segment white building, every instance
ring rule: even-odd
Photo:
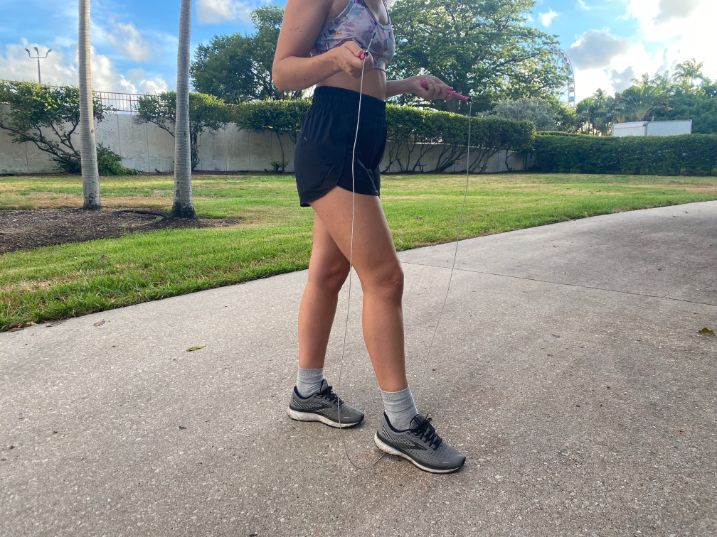
[[[640,136],[668,136],[692,134],[692,120],[674,120],[672,121],[647,121],[620,123],[613,125],[613,137]]]

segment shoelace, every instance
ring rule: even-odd
[[[442,439],[437,433],[434,427],[431,423],[432,418],[427,416],[419,421],[419,424],[414,428],[410,430],[419,437],[427,442],[434,449],[436,449],[441,445]]]
[[[333,390],[331,386],[327,386],[327,388],[323,391],[318,394],[321,397],[329,401],[330,402],[335,403],[339,406],[341,406],[345,403],[341,399]]]

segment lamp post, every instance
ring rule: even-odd
[[[42,84],[41,75],[40,59],[46,59],[51,51],[53,49],[48,49],[45,55],[41,57],[38,47],[35,46],[34,49],[36,53],[36,56],[32,56],[32,54],[30,50],[26,48],[26,50],[30,59],[37,59],[38,80],[40,84]]]

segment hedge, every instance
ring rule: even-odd
[[[698,134],[663,137],[626,137],[622,138],[587,136],[562,136],[541,133],[536,136],[533,148],[534,163],[531,169],[535,171],[547,172],[624,174],[641,175],[717,175],[717,135]]]
[[[282,154],[281,161],[272,161],[273,172],[284,172],[288,163],[285,156],[285,151],[282,140],[282,135],[287,134],[295,144],[302,119],[308,111],[311,102],[305,99],[293,99],[291,100],[276,100],[250,101],[234,105],[228,105],[232,111],[232,120],[240,128],[254,130],[268,130],[276,135]]]
[[[389,103],[387,107],[387,139],[393,143],[387,154],[387,169],[398,166],[401,171],[408,172],[422,168],[421,159],[438,144],[437,164],[432,171],[443,171],[453,165],[465,153],[468,131],[467,116],[423,108],[396,105]],[[491,156],[501,150],[523,152],[531,149],[535,133],[532,123],[525,121],[516,121],[493,117],[473,117],[471,121],[471,169],[481,171]],[[310,104],[310,100],[285,100],[281,101],[255,101],[238,104],[233,107],[233,120],[239,127],[257,130],[269,129],[278,135],[287,134],[294,140]]]
[[[468,139],[468,116],[424,108],[420,108],[388,104],[387,109],[387,138],[394,143],[387,153],[388,161],[385,171],[395,164],[403,171],[415,171],[420,167],[422,158],[437,145],[436,164],[433,169],[422,171],[443,172],[464,156]],[[470,169],[474,171],[483,171],[490,157],[502,150],[521,152],[528,150],[533,144],[535,132],[532,122],[510,120],[492,116],[484,117],[473,116],[470,121],[471,158]],[[407,157],[404,163],[401,159],[402,155]]]
[[[464,115],[424,108],[404,106],[387,103],[387,139],[392,142],[387,151],[387,164],[384,170],[443,172],[464,159],[468,137],[468,118]],[[286,166],[282,136],[287,134],[294,143],[302,122],[312,102],[306,99],[251,101],[238,104],[227,104],[214,97],[201,94],[191,94],[190,99],[190,116],[193,164],[198,163],[198,140],[202,131],[216,129],[226,123],[236,123],[239,128],[255,130],[268,130],[276,134],[282,150],[282,161],[272,163],[275,171],[283,171]],[[79,120],[77,99],[78,89],[73,87],[49,88],[27,83],[14,83],[43,93],[43,100],[53,103],[50,119],[33,117],[38,108],[30,95],[17,92],[0,91],[0,101],[9,102],[14,115],[32,116],[33,122],[23,120],[12,133],[18,137],[17,141],[38,141],[21,136],[31,136],[42,127],[59,129],[62,123],[70,123],[70,132],[74,131]],[[526,152],[532,147],[535,135],[534,125],[527,121],[514,121],[493,116],[481,117],[473,116],[470,121],[471,135],[471,171],[483,171],[490,157],[502,150]],[[156,96],[148,95],[140,98],[137,121],[151,122],[173,134],[175,95],[170,92]],[[63,148],[63,144],[47,142],[44,132],[40,132],[40,149],[49,150],[41,146],[43,141],[54,150]],[[95,109],[96,120],[101,122],[105,110],[96,98]],[[425,169],[423,160],[430,151],[435,165],[432,169]],[[79,168],[79,153],[71,147],[71,140],[68,134],[67,139],[77,165],[71,171]],[[120,160],[118,156],[107,153],[107,161],[111,168]],[[14,128],[15,124],[5,125],[0,120],[0,128]]]
[[[75,147],[80,118],[79,107],[79,88],[71,86],[59,87],[44,86],[33,82],[11,81],[0,81],[0,129],[7,131],[13,143],[33,143],[36,148],[45,153],[64,171],[70,173],[79,173],[81,169],[81,160],[80,149]],[[98,170],[101,175],[114,175],[135,173],[121,165],[121,157],[101,144],[97,144]],[[108,110],[97,97],[94,97],[94,120],[98,123],[103,120]]]

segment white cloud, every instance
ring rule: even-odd
[[[219,23],[231,21],[250,21],[251,12],[257,7],[257,2],[251,2],[243,0],[198,0],[197,7],[198,19],[200,23]]]
[[[714,22],[717,18],[717,4],[712,0],[650,0],[627,0],[627,15],[639,23],[639,39],[654,51],[653,56],[661,59],[666,68],[672,68],[678,63],[691,58],[704,62],[704,73],[712,78],[717,78],[717,55],[713,54],[714,46]]]
[[[588,69],[607,66],[614,57],[625,52],[629,47],[629,41],[624,39],[613,36],[608,30],[596,30],[592,29],[582,34],[571,46],[567,52],[575,67]]]
[[[587,4],[585,0],[577,0],[577,7],[581,10],[586,11],[590,11],[592,8]]]
[[[605,62],[595,63],[579,66],[575,64],[576,97],[579,101],[591,95],[598,89],[603,89],[610,93],[624,90],[632,84],[633,79],[638,77],[641,73],[646,72],[654,73],[660,70],[663,63],[662,59],[654,56],[646,50],[643,44],[638,42],[631,42],[609,57]],[[568,53],[572,59],[573,54],[569,49]]]
[[[665,22],[674,18],[683,18],[689,16],[698,6],[701,0],[660,0],[659,7],[660,11],[656,18],[657,22]]]
[[[550,8],[548,12],[542,12],[538,15],[542,25],[547,28],[551,25],[555,18],[559,16],[559,14]]]
[[[143,70],[131,70],[126,75],[118,72],[109,57],[98,53],[93,48],[91,67],[92,71],[93,87],[96,91],[113,91],[131,93],[165,91],[169,85],[160,77],[148,77]],[[36,61],[30,61],[24,49],[36,45],[23,39],[20,43],[6,44],[4,50],[0,49],[0,79],[37,81],[37,66]],[[69,49],[54,50],[46,60],[41,60],[41,70],[43,83],[51,85],[78,85],[77,47]]]
[[[610,79],[615,92],[620,92],[630,87],[638,76],[632,66],[629,66],[620,71],[613,69],[609,72]]]
[[[121,23],[119,22],[114,24],[114,31],[109,38],[111,43],[116,46],[125,57],[135,61],[141,61],[149,58],[151,51],[149,44],[143,38],[135,26],[131,23]]]
[[[632,35],[614,36],[607,30],[590,30],[581,35],[568,51],[576,70],[576,93],[579,101],[601,88],[611,93],[623,90],[630,85],[632,79],[647,73],[651,76],[668,70],[672,71],[678,63],[693,58],[704,63],[703,72],[712,79],[717,79],[717,55],[712,53],[714,46],[714,22],[717,18],[717,3],[712,0],[620,0],[625,9],[625,15],[620,18],[637,23]],[[599,50],[602,45],[606,46],[606,50]]]

